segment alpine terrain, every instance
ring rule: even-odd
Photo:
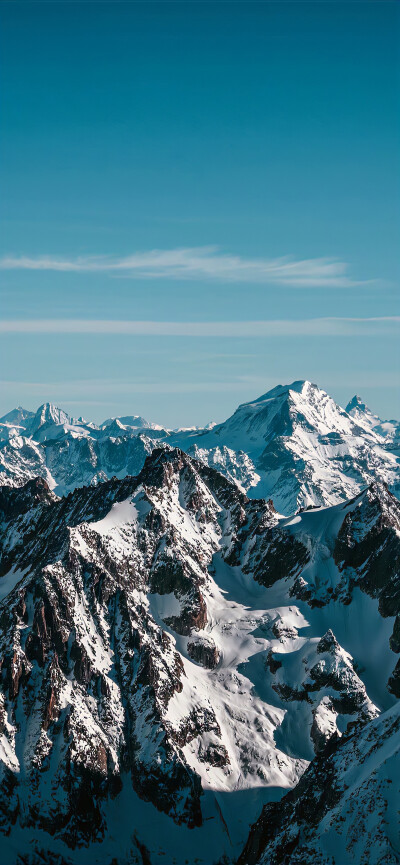
[[[395,421],[383,421],[373,414],[357,396],[343,410],[323,391],[308,381],[299,381],[287,386],[279,386],[252,402],[241,405],[229,419],[220,424],[210,424],[204,429],[168,430],[139,416],[111,418],[98,425],[84,420],[71,418],[63,411],[50,404],[41,405],[35,413],[18,407],[0,419],[0,483],[19,485],[36,476],[44,477],[56,494],[64,495],[79,486],[96,484],[115,476],[120,478],[139,473],[153,447],[176,446],[222,473],[252,498],[272,497],[278,512],[289,514],[303,506],[336,504],[355,495],[374,480],[383,480],[396,495],[400,490],[400,423]]]
[[[46,404],[35,413],[18,408],[1,419],[0,558],[0,860],[3,865],[279,865],[394,865],[399,862],[400,535],[399,468],[396,423],[377,419],[357,397],[344,409],[310,382],[296,382],[239,407],[227,422],[204,429],[168,430],[136,416],[110,419],[97,426]]]

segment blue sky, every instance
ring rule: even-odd
[[[343,404],[358,390],[382,416],[399,416],[398,286],[399,278],[399,5],[394,2],[162,2],[6,2],[0,5],[2,103],[0,167],[1,180],[0,247],[2,385],[0,414],[20,403],[31,408],[48,399],[75,413],[99,420],[111,414],[139,413],[169,425],[224,419],[239,403],[257,396],[276,384],[307,377],[318,383]]]

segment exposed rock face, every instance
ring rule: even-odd
[[[396,706],[351,735],[335,743],[320,753],[310,765],[295,789],[289,792],[280,803],[267,805],[251,831],[247,843],[236,865],[334,865],[338,863],[356,865],[360,863],[397,865],[399,858],[397,810],[399,795],[400,751],[400,705]]]
[[[171,696],[182,689],[183,664],[170,636],[156,625],[143,599],[153,567],[156,574],[162,556],[184,570],[187,560],[180,561],[174,542],[174,527],[158,522],[158,531],[145,529],[152,505],[142,486],[138,496],[143,514],[142,534],[133,541],[134,526],[128,522],[113,537],[112,516],[109,535],[101,520],[110,510],[118,515],[119,500],[136,493],[141,481],[130,478],[123,482],[111,482],[103,489],[83,490],[64,500],[56,500],[42,480],[29,482],[26,488],[2,491],[0,506],[4,520],[1,571],[14,574],[18,589],[12,593],[12,602],[1,612],[3,685],[8,717],[13,720],[19,698],[26,706],[26,723],[38,730],[30,743],[31,787],[23,818],[26,825],[35,823],[58,833],[68,843],[87,842],[105,834],[105,825],[101,807],[102,800],[119,792],[123,772],[130,772],[134,789],[177,820],[194,826],[201,822],[200,780],[188,766],[165,715]],[[50,779],[60,792],[55,813],[39,807],[40,796],[56,743],[60,753],[57,770]],[[24,732],[11,720],[6,730],[11,769],[18,764],[17,741]],[[197,587],[203,580],[199,572],[194,588],[190,580],[180,586],[187,609],[203,601]],[[145,740],[143,736],[143,718],[152,717]],[[6,813],[9,807],[7,796],[1,805]],[[157,484],[151,490],[157,500]]]
[[[392,616],[397,614],[400,606],[400,504],[388,491],[386,485],[370,485],[368,490],[355,502],[355,506],[348,511],[338,534],[334,550],[334,558],[340,570],[348,579],[348,583],[356,583],[371,596],[378,598],[380,611],[383,616]]]
[[[264,797],[279,796],[296,786],[316,752],[318,760],[354,728],[369,725],[380,709],[395,702],[385,684],[395,665],[398,642],[397,625],[383,631],[396,610],[396,574],[389,569],[383,582],[376,581],[380,562],[389,562],[385,546],[394,554],[398,504],[384,487],[369,490],[351,502],[329,509],[308,511],[283,520],[269,501],[250,499],[219,473],[177,449],[154,448],[139,475],[80,489],[59,500],[40,477],[19,488],[0,488],[0,840],[10,865],[27,860],[28,842],[32,847],[31,862],[58,861],[99,865],[170,861],[210,864],[236,858]],[[368,652],[356,637],[362,627],[369,629]],[[366,544],[364,558],[350,559],[359,543]]]
[[[378,600],[379,610],[383,617],[395,617],[390,643],[391,650],[398,654],[400,649],[400,504],[389,492],[384,484],[372,484],[346,516],[337,537],[334,552],[334,558],[348,585],[350,593],[355,584],[369,595]],[[389,688],[395,696],[400,697],[400,661],[398,661],[389,682]]]
[[[8,598],[0,609],[0,652],[2,675],[3,782],[0,805],[5,821],[17,814],[20,828],[36,827],[56,835],[71,848],[106,838],[108,802],[120,794],[127,775],[135,792],[178,823],[193,827],[201,825],[201,779],[183,749],[195,746],[197,764],[227,773],[231,761],[213,708],[192,698],[187,709],[170,710],[174,696],[181,694],[187,674],[171,633],[190,639],[186,657],[210,670],[218,664],[219,652],[211,636],[194,636],[207,625],[208,613],[205,595],[213,556],[222,547],[222,556],[238,557],[242,541],[237,538],[246,518],[247,499],[223,477],[189,459],[181,451],[155,451],[139,476],[76,491],[60,501],[40,477],[17,489],[3,488],[0,493],[1,528],[0,595]],[[270,512],[261,502],[250,512],[253,527]],[[288,770],[295,773],[301,762],[288,760]],[[152,612],[164,604],[161,620]],[[10,771],[14,780],[11,793],[7,785]],[[21,780],[22,759],[28,786]],[[229,530],[223,538],[221,520]]]
[[[400,856],[395,811],[399,802],[399,703],[378,718],[376,707],[370,704],[362,680],[363,662],[355,664],[340,646],[330,629],[316,644],[314,658],[300,648],[299,652],[305,675],[301,680],[284,654],[269,653],[268,665],[275,679],[275,688],[287,701],[298,700],[312,713],[311,737],[316,756],[296,787],[278,804],[267,805],[252,830],[237,865],[301,865],[335,865],[339,862],[354,865],[364,861],[372,865],[397,863]],[[284,524],[309,548],[309,561],[292,584],[291,595],[304,602],[321,617],[337,620],[339,605],[349,608],[349,624],[357,630],[362,607],[372,616],[378,609],[387,635],[385,644],[376,631],[377,619],[355,642],[365,655],[374,653],[373,645],[382,645],[374,672],[375,684],[382,678],[388,691],[399,697],[400,662],[386,662],[392,652],[399,653],[400,505],[383,484],[374,484],[353,500],[330,511],[312,511]],[[355,716],[355,722],[350,721],[344,734],[340,733],[339,712]],[[387,677],[388,667],[393,672]]]
[[[220,652],[212,639],[204,637],[189,641],[187,647],[188,653],[192,660],[201,665],[209,669],[213,669],[217,666],[220,659]]]

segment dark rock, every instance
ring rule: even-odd
[[[187,645],[187,650],[189,655],[192,660],[208,669],[213,669],[218,665],[220,658],[220,652],[212,639],[207,637],[198,637],[194,640],[190,640]]]

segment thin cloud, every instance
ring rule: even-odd
[[[331,317],[296,320],[285,320],[200,322],[136,321],[84,319],[20,319],[0,321],[0,333],[50,334],[125,335],[139,336],[176,337],[260,338],[267,337],[298,336],[351,336],[358,335],[367,336],[381,333],[390,334],[397,333],[400,322],[400,316],[363,318],[351,317]]]
[[[72,258],[13,256],[5,256],[0,259],[0,269],[9,270],[51,271],[77,273],[107,273],[113,276],[159,279],[168,278],[193,280],[204,279],[228,282],[267,283],[298,287],[325,287],[346,288],[366,283],[350,278],[348,264],[332,258],[295,259],[289,256],[275,259],[261,258],[249,258],[223,253],[215,245],[206,247],[180,248],[169,250],[153,250],[146,252],[138,252],[126,257],[100,257],[96,256]]]
[[[15,395],[25,393],[22,402],[27,401],[31,407],[36,408],[37,404],[49,400],[64,407],[71,405],[78,406],[118,406],[121,414],[121,398],[125,401],[141,395],[181,395],[197,393],[216,394],[233,393],[235,401],[254,398],[276,385],[277,381],[289,382],[295,379],[297,371],[290,370],[273,377],[265,375],[243,375],[225,380],[175,381],[130,379],[81,379],[69,381],[22,381],[14,380],[1,382],[3,399],[9,401],[8,405],[4,405],[0,413],[10,409],[17,402],[21,401],[21,395],[15,400]],[[344,387],[350,398],[352,393],[361,391],[365,388],[387,390],[399,387],[399,373],[395,370],[387,370],[382,372],[354,373],[351,377],[323,375],[319,379],[309,371],[303,376],[317,382],[329,392],[331,388]],[[234,401],[231,411],[237,406]],[[156,418],[161,423],[162,419]]]

